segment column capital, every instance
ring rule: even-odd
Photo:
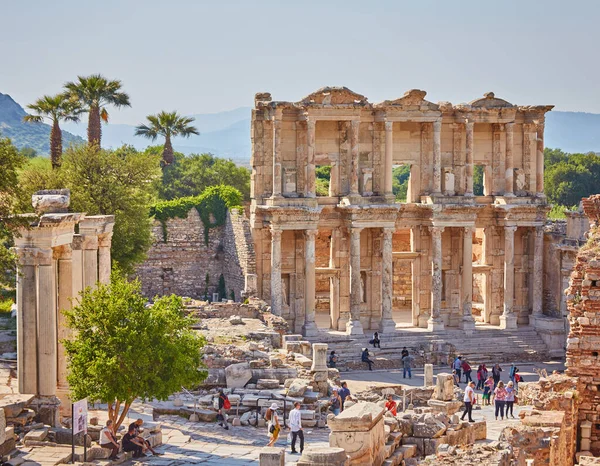
[[[442,120],[440,119],[438,119],[433,122],[433,128],[434,132],[438,132],[441,131],[442,125]]]
[[[351,234],[360,234],[364,228],[362,227],[357,227],[351,226],[349,229]]]
[[[472,235],[476,229],[475,226],[466,226],[462,229],[464,230],[464,234],[467,235],[471,234]]]
[[[71,260],[72,258],[72,249],[71,245],[67,244],[55,247],[52,249],[53,253],[53,259],[58,260]]]
[[[313,118],[309,118],[307,117],[306,121],[307,127],[309,131],[314,131],[316,127],[316,120]]]
[[[393,235],[396,230],[396,228],[394,227],[383,227],[382,230],[384,235]]]
[[[98,247],[106,247],[110,248],[112,243],[112,238],[113,234],[112,232],[110,233],[106,233],[98,236]]]
[[[437,226],[433,225],[435,226],[430,226],[428,227],[431,234],[435,236],[441,235],[441,234],[445,229],[445,227],[441,226]]]
[[[464,124],[465,122],[465,127],[467,131],[468,132],[472,132],[474,128],[474,123],[472,120],[466,119],[465,118]]]
[[[53,253],[52,248],[44,249],[33,247],[16,247],[11,249],[16,253],[19,265],[24,266],[47,265],[52,265]]]
[[[351,127],[353,131],[358,131],[360,123],[360,119],[354,119],[350,121]]]
[[[391,121],[385,121],[385,131],[387,132],[391,132],[393,129],[393,122]]]
[[[277,240],[281,240],[282,231],[284,231],[282,229],[275,227],[271,226],[270,230],[272,238],[272,239]]]
[[[505,124],[503,123],[494,123],[493,126],[493,132],[504,132],[505,130]]]
[[[316,229],[305,229],[304,232],[306,239],[310,239],[314,240],[315,238],[318,234],[318,230]]]
[[[514,127],[515,123],[513,122],[509,122],[504,124],[505,130],[508,132],[512,132],[514,131]]]
[[[82,249],[87,250],[97,250],[99,246],[98,236],[91,236],[85,235],[83,236],[82,245]]]
[[[505,233],[509,233],[514,234],[517,229],[517,226],[515,225],[505,225],[504,227]]]

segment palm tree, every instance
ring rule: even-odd
[[[46,95],[39,99],[33,104],[26,107],[37,114],[24,116],[24,121],[38,123],[43,122],[44,118],[48,118],[52,123],[52,128],[50,134],[50,153],[52,168],[54,169],[60,166],[62,151],[62,132],[59,125],[59,121],[66,121],[79,122],[79,116],[83,111],[78,101],[69,99],[63,94],[52,96]]]
[[[154,141],[159,136],[163,136],[165,140],[162,157],[165,165],[171,164],[174,160],[173,148],[171,142],[171,138],[177,136],[189,137],[193,134],[198,135],[200,134],[196,127],[190,125],[195,118],[181,116],[176,112],[169,112],[161,111],[159,114],[147,116],[148,124],[143,124],[136,127],[135,135],[144,136]]]
[[[101,138],[101,119],[108,123],[108,113],[106,109],[106,105],[113,105],[118,108],[126,106],[130,106],[129,95],[121,91],[122,85],[120,80],[109,80],[100,74],[95,74],[88,76],[78,76],[78,81],[74,82],[67,82],[64,86],[69,97],[77,99],[88,113],[88,141],[90,145],[96,145],[100,148]]]

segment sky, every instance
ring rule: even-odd
[[[139,124],[147,115],[162,110],[176,110],[184,114],[212,113],[252,105],[255,92],[271,92],[274,100],[296,101],[322,86],[345,86],[368,97],[370,102],[399,98],[408,88],[426,89],[430,101],[468,102],[491,90],[499,97],[520,105],[554,104],[558,110],[600,113],[600,35],[597,22],[600,17],[600,0],[369,0],[303,0],[299,1],[279,0],[107,0],[99,1],[65,0],[0,0],[0,90],[24,106],[42,95],[59,92],[66,81],[99,72],[112,79],[120,79],[131,98],[132,108],[110,111],[112,123]]]

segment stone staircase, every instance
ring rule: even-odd
[[[336,351],[340,369],[366,369],[366,364],[360,361],[361,351],[364,347],[368,347],[378,369],[401,368],[401,350],[405,345],[416,360],[417,366],[424,361],[419,358],[420,351],[425,351],[424,359],[430,361],[429,354],[433,348],[439,348],[441,343],[448,343],[454,347],[454,355],[450,351],[449,358],[461,354],[469,361],[475,373],[479,364],[486,363],[489,369],[493,363],[541,361],[550,359],[548,349],[542,339],[532,327],[523,327],[513,330],[506,330],[491,326],[479,326],[471,335],[467,335],[461,330],[455,329],[433,332],[417,328],[397,329],[394,334],[381,334],[381,349],[375,348],[367,342],[373,337],[371,332],[364,336],[351,336],[336,332],[320,332],[319,336],[311,338],[311,342],[320,342],[329,344],[328,352]]]

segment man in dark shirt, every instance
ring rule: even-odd
[[[149,449],[154,456],[159,456],[160,454],[155,451],[151,446],[150,443],[141,436],[141,428],[143,423],[143,419],[137,419],[137,420],[129,425],[129,431],[133,428],[137,439],[148,449]]]
[[[137,434],[135,429],[131,424],[129,427],[128,433],[123,436],[122,443],[123,451],[128,452],[133,452],[133,457],[136,458],[144,456],[143,453],[143,448],[141,444],[139,439],[137,438]]]
[[[401,354],[401,358],[405,358],[404,357],[409,355],[409,352],[406,347],[403,347]]]
[[[350,398],[350,392],[347,386],[347,382],[342,382],[341,386],[343,387],[338,391],[338,395],[340,396],[341,400],[341,405],[342,411],[343,411],[346,398]]]

